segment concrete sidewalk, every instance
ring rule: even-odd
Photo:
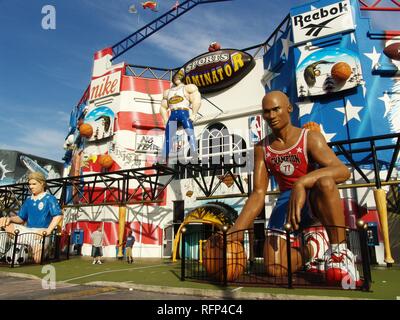
[[[162,292],[177,295],[186,295],[212,298],[217,299],[242,300],[371,300],[369,299],[358,299],[343,297],[313,296],[311,295],[296,295],[276,294],[256,292],[244,292],[237,290],[238,288],[231,290],[213,290],[207,289],[185,288],[180,288],[160,286],[145,285],[130,283],[106,282],[99,281],[95,282],[86,283],[86,285],[107,287],[108,286],[130,289],[149,292]]]
[[[57,289],[66,289],[75,288],[72,290],[76,292],[77,286],[82,286],[81,294],[75,292],[72,296],[82,298],[90,295],[113,291],[120,289],[139,291],[157,294],[166,294],[175,296],[179,300],[179,296],[189,296],[193,297],[217,299],[238,300],[369,300],[365,299],[342,297],[336,297],[305,295],[278,294],[257,292],[243,292],[241,287],[233,289],[214,289],[182,288],[163,286],[137,284],[132,282],[97,281],[84,283],[80,285],[68,283],[64,281],[58,281],[56,284]],[[29,274],[10,272],[1,272],[1,276],[16,278],[21,278],[29,280],[29,287],[33,290],[43,290],[39,284],[42,282],[42,278]],[[63,293],[58,295],[54,298],[62,300],[71,298],[71,293]],[[92,289],[97,286],[100,289]],[[0,297],[3,295],[0,291]]]
[[[214,283],[194,281],[189,279],[180,281],[180,263],[172,262],[168,259],[136,259],[134,264],[128,264],[124,261],[113,259],[105,259],[103,265],[93,265],[91,259],[86,257],[74,257],[70,259],[50,264],[55,268],[56,274],[55,278],[60,285],[70,284],[108,288],[112,287],[121,290],[128,290],[145,292],[149,294],[165,293],[180,297],[191,296],[220,299],[244,300],[248,299],[257,300],[265,299],[272,300],[333,300],[346,300],[385,299],[396,300],[400,293],[400,268],[396,266],[389,269],[385,268],[373,268],[373,277],[372,292],[362,292],[358,290],[321,289],[313,288],[298,288],[290,289],[283,287],[251,286],[243,286],[239,283],[229,283],[227,287]],[[0,268],[0,274],[40,280],[45,276],[42,265],[28,265],[12,269],[5,266]]]

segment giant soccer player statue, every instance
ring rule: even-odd
[[[171,150],[172,139],[176,133],[178,126],[182,125],[187,135],[192,157],[196,156],[197,152],[196,147],[196,141],[193,126],[193,122],[200,107],[201,103],[201,95],[196,85],[192,84],[184,84],[182,80],[184,76],[184,71],[182,67],[174,76],[172,80],[173,84],[171,88],[164,91],[160,109],[160,113],[166,126],[165,131],[165,141],[162,161],[168,162],[168,157]],[[168,118],[168,110],[171,112]],[[192,110],[190,115],[190,109]]]

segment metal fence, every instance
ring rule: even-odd
[[[48,236],[44,233],[41,235],[32,232],[28,233],[20,233],[19,230],[15,230],[14,233],[4,231],[0,231],[0,266],[8,266],[12,268],[19,266],[33,264],[41,264],[69,259],[70,241],[70,235],[68,234],[54,232]]]
[[[179,251],[181,262],[181,281],[187,279],[229,285],[298,288],[317,288],[350,289],[369,291],[371,278],[365,223],[360,222],[357,229],[333,227],[313,227],[296,234],[289,230],[278,234],[267,229],[263,238],[257,238],[253,229],[244,230],[231,234],[224,231],[213,231],[211,227],[206,225],[198,226],[187,225],[183,230]],[[341,254],[331,255],[334,246],[329,243],[327,232],[333,237],[341,233],[346,236],[345,251]]]

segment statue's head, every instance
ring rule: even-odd
[[[183,78],[184,78],[184,68],[182,68],[177,72],[175,73],[172,79],[172,82],[176,85],[180,84],[181,83]]]

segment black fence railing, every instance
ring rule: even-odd
[[[61,206],[66,207],[136,204],[140,204],[161,202],[165,195],[165,191],[171,181],[181,178],[192,178],[205,196],[196,198],[202,200],[221,197],[213,196],[223,181],[230,180],[238,187],[240,193],[223,196],[226,197],[247,197],[250,193],[251,183],[247,183],[247,191],[238,170],[245,164],[227,164],[210,166],[202,162],[198,164],[178,164],[174,169],[164,165],[158,164],[148,167],[70,177],[47,180],[48,192],[56,196]],[[400,133],[337,141],[328,143],[337,156],[341,157],[345,163],[351,165],[370,186],[378,188],[389,183],[395,178],[393,174],[400,151]],[[0,216],[6,216],[13,212],[17,212],[24,201],[30,194],[28,183],[15,184],[0,186]],[[343,184],[338,188],[347,188],[360,187],[359,184]],[[368,170],[373,170],[374,175],[368,177],[362,169],[366,166]],[[383,170],[387,170],[386,178],[382,182],[379,173]],[[210,177],[210,181],[206,181],[205,177]]]
[[[26,233],[20,233],[19,230],[15,230],[14,233],[4,231],[0,231],[0,266],[8,266],[12,268],[23,265],[34,264],[41,264],[69,259],[70,239],[70,234],[59,234],[55,232],[49,235],[44,234],[40,235],[32,232]]]
[[[198,226],[191,231],[191,225],[187,225],[183,232],[179,250],[181,261],[181,280],[187,279],[215,283],[224,285],[233,284],[244,286],[282,287],[291,288],[320,288],[349,289],[369,291],[371,282],[371,276],[366,233],[366,224],[361,222],[358,229],[354,229],[334,227],[315,227],[309,228],[296,235],[290,231],[279,233],[267,229],[263,238],[257,239],[253,229],[244,230],[230,234],[225,231],[214,232],[211,227],[204,225],[199,232]],[[328,234],[332,237],[343,235],[346,240],[338,245],[330,244]]]

